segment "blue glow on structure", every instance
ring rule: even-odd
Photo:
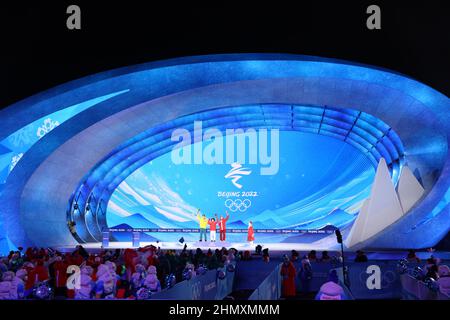
[[[97,104],[129,91],[130,90],[123,90],[98,97],[63,109],[52,113],[38,119],[14,132],[0,142],[0,147],[3,151],[0,157],[0,183],[4,183],[7,177],[23,156],[36,142],[58,126],[81,112]]]
[[[169,126],[192,122],[196,115],[215,108],[215,116],[208,115],[207,123],[214,127],[221,116],[224,121],[237,117],[219,109],[228,106],[255,105],[250,109],[242,108],[234,124],[246,127],[265,127],[267,119],[245,115],[248,110],[271,114],[270,126],[284,130],[295,129],[305,133],[319,133],[337,139],[353,127],[345,142],[363,153],[375,164],[381,156],[391,161],[394,181],[400,172],[402,165],[407,164],[424,184],[426,195],[408,214],[365,244],[372,248],[416,248],[433,245],[449,231],[450,219],[448,190],[450,185],[450,160],[448,149],[450,138],[450,105],[448,97],[414,80],[387,70],[335,60],[283,54],[237,54],[182,58],[128,67],[99,74],[65,84],[20,102],[0,112],[3,123],[0,129],[0,141],[29,124],[67,107],[72,106],[115,92],[130,90],[125,94],[97,104],[65,121],[33,145],[11,171],[0,195],[3,207],[0,213],[11,240],[16,244],[45,246],[75,243],[74,239],[67,229],[64,209],[82,177],[89,177],[83,195],[92,195],[99,199],[107,198],[128,175],[150,161],[167,153],[171,146],[166,142]],[[77,227],[85,230],[86,241],[96,241],[89,235],[107,220],[104,215],[96,216],[90,213],[81,219]],[[77,149],[81,142],[92,147],[72,166],[59,164],[64,157],[63,146],[68,150]],[[0,166],[9,171],[11,151],[0,144]],[[276,113],[276,104],[295,105],[299,107],[292,120],[285,116],[291,112]],[[325,105],[352,111],[338,113],[331,107],[322,112]],[[108,151],[97,156],[95,150],[106,146]],[[93,200],[96,206],[105,210],[105,203]],[[95,128],[99,134],[88,136],[89,128]],[[355,126],[351,120],[357,118],[360,110],[363,114]],[[120,122],[121,116],[133,123]],[[114,151],[119,144],[124,150]],[[36,221],[46,221],[44,226]],[[115,131],[106,132],[109,127]]]
[[[115,189],[108,204],[106,217],[108,226],[119,228],[126,225],[136,228],[196,228],[198,224],[194,215],[198,206],[211,218],[215,212],[225,215],[225,209],[230,212],[229,226],[244,229],[250,219],[257,229],[322,229],[328,226],[343,227],[352,222],[363,200],[368,197],[375,172],[372,162],[356,149],[341,140],[315,134],[292,131],[280,131],[280,168],[277,174],[272,176],[259,175],[259,165],[244,165],[252,171],[252,175],[242,178],[243,188],[241,192],[257,192],[259,196],[251,198],[251,207],[244,211],[227,209],[224,204],[226,198],[218,197],[217,191],[234,191],[232,183],[223,177],[230,167],[226,164],[216,165],[172,164],[170,152],[158,157],[136,170],[123,181]],[[177,242],[180,234],[174,233],[166,236],[153,233],[153,237]],[[276,237],[271,235],[267,241],[274,242],[285,241],[289,236],[280,235]],[[197,234],[182,234],[187,241],[196,240]],[[224,138],[218,138],[217,142],[224,145]],[[183,147],[183,153],[192,147]],[[247,160],[249,151],[247,147],[246,154]],[[317,150],[317,145],[324,146]],[[257,237],[262,242],[262,236]]]
[[[88,109],[93,106],[119,95],[129,91],[128,89],[97,97],[62,109],[51,113],[40,118],[21,128],[0,141],[0,194],[4,183],[6,182],[8,176],[24,155],[35,143],[57,127],[78,114]],[[0,216],[0,241],[3,245],[0,243],[0,250],[2,246],[12,248],[4,242],[11,243],[6,237],[1,236],[4,233],[2,220]]]
[[[388,142],[387,133],[396,138],[395,132],[381,121],[364,113],[353,110],[327,107],[323,108],[308,106],[273,104],[237,106],[209,110],[205,112],[188,115],[154,127],[130,139],[117,148],[85,177],[75,193],[73,198],[77,204],[78,208],[84,208],[88,202],[90,208],[89,215],[93,209],[98,217],[103,215],[112,193],[127,176],[136,169],[161,155],[170,151],[174,143],[170,141],[171,132],[177,128],[184,128],[192,132],[194,120],[203,120],[202,126],[204,130],[211,127],[225,132],[225,128],[274,128],[286,131],[295,131],[308,133],[304,138],[320,135],[339,140],[362,152],[365,158],[376,168],[379,159],[379,154],[372,155],[374,148],[379,139],[372,139],[372,143],[365,140],[374,132],[378,132],[379,136],[385,136]],[[354,202],[338,202],[331,199],[333,192],[325,200],[335,205],[331,208],[323,202],[317,202],[315,211],[328,214],[336,208],[346,210],[352,206],[352,213],[356,213],[362,200],[368,196],[368,189],[363,193],[350,189],[360,196],[346,195]],[[393,174],[393,181],[396,182],[403,158],[399,158],[398,154],[403,154],[403,148],[400,143],[399,150],[393,148],[393,156],[387,153],[388,163]],[[79,235],[86,239],[99,237],[102,229],[106,227],[106,219],[95,220],[89,229],[89,234]],[[364,121],[363,129],[359,129],[358,135],[365,145],[361,145],[350,141],[349,135],[360,121]],[[85,215],[82,209],[78,209],[71,213],[76,224],[82,223]],[[354,217],[350,215],[347,220],[341,219],[342,226],[349,223]],[[335,169],[327,171],[339,170],[344,173],[345,169],[336,165]],[[295,216],[298,220],[303,215],[308,216],[307,212]],[[310,113],[320,115],[316,117],[309,117]],[[329,148],[324,148],[325,152],[333,153]],[[312,156],[319,154],[321,150],[316,150]],[[333,224],[331,218],[326,224]],[[334,183],[328,181],[328,187]],[[103,201],[104,207],[98,206]],[[329,218],[323,218],[324,223]],[[334,195],[338,198],[338,191]],[[367,120],[361,120],[363,116]],[[327,126],[325,122],[332,124]],[[134,168],[132,171],[126,168]],[[311,198],[311,202],[316,201]]]

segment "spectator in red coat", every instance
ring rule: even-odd
[[[61,256],[56,257],[56,261],[53,266],[55,275],[55,295],[58,296],[66,296],[67,273],[67,269],[69,265],[66,261],[63,260]]]
[[[285,254],[283,263],[281,267],[282,285],[282,295],[285,297],[291,297],[296,296],[296,287],[295,282],[296,270],[293,264]]]
[[[83,260],[83,256],[80,255],[78,251],[77,251],[72,255],[71,264],[73,264],[79,266],[83,263],[84,259]]]
[[[38,282],[42,282],[48,280],[49,278],[48,270],[47,269],[44,265],[43,261],[39,260],[37,263],[36,267],[33,268],[28,274],[27,283],[26,281],[25,288],[27,290],[32,289],[34,285],[38,283]]]
[[[124,263],[126,267],[127,273],[127,277],[131,279],[131,275],[135,272],[135,266],[137,263],[136,259],[138,256],[137,252],[135,250],[127,248],[124,252]]]

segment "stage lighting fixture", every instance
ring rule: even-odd
[[[342,239],[342,235],[339,229],[338,228],[335,232],[337,240],[338,243],[341,244],[342,244],[343,240]]]
[[[185,240],[184,239],[182,236],[179,240],[180,243],[183,244]]]
[[[348,269],[345,265],[345,259],[343,242],[342,235],[339,229],[336,229],[335,232],[337,240],[337,241],[341,246],[342,265],[343,269],[344,283],[349,289],[350,286],[349,276],[348,273]]]

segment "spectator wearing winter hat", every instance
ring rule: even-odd
[[[190,271],[193,278],[194,277],[196,276],[195,268],[195,265],[191,263],[187,263],[185,269],[186,271]]]
[[[304,292],[309,292],[310,290],[310,284],[313,276],[313,272],[311,264],[308,258],[308,257],[305,256],[301,261],[300,271],[299,269],[298,275],[300,279],[301,286],[301,290]]]
[[[92,279],[93,269],[91,266],[85,266],[81,268],[80,275],[80,288],[75,288],[75,299],[80,300],[87,300],[92,298],[92,294],[94,289],[95,289],[95,283]]]
[[[25,282],[27,278],[27,271],[23,268],[16,271],[16,277],[15,281],[17,282],[17,285],[18,299],[23,299],[25,296]]]
[[[95,293],[96,299],[105,298],[109,299],[114,298],[115,292],[114,293],[115,287],[115,278],[111,274],[110,267],[104,264],[100,264],[97,270],[96,277],[97,279],[95,287]]]
[[[12,271],[8,271],[3,274],[2,279],[0,283],[0,300],[13,300],[18,299],[19,295],[18,294],[18,284],[15,278],[16,278],[15,273]]]
[[[147,288],[152,292],[157,292],[161,291],[161,286],[160,282],[157,277],[157,270],[155,266],[149,266],[148,270],[148,273],[144,281],[143,285]]]
[[[316,296],[316,300],[346,300],[347,298],[344,291],[343,287],[339,285],[339,282],[336,270],[331,270],[330,275],[329,273],[328,281],[321,286]]]
[[[446,295],[450,295],[450,268],[446,265],[440,265],[438,268],[438,272],[439,278],[437,281],[439,288],[440,292],[446,294]]]
[[[145,277],[144,286],[147,288],[152,292],[160,292],[161,290],[161,285],[159,280],[156,275],[157,274],[148,274],[146,278]]]
[[[111,261],[106,261],[105,263],[108,267],[111,275],[114,279],[114,286],[116,286],[116,284],[119,279],[118,274],[117,276],[116,270],[117,268],[115,263]]]
[[[135,267],[135,273],[132,274],[131,279],[131,284],[133,292],[135,292],[140,288],[143,286],[147,273],[143,264],[137,264]]]

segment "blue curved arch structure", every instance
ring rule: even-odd
[[[298,131],[323,135],[344,141],[355,147],[366,155],[376,167],[381,157],[386,158],[395,183],[404,161],[403,146],[397,134],[383,122],[365,113],[356,110],[325,107],[273,104],[260,104],[235,107],[227,107],[210,110],[185,116],[149,129],[125,142],[114,150],[93,169],[85,177],[70,201],[71,211],[69,219],[79,225],[87,228],[78,228],[77,235],[81,241],[101,241],[102,230],[107,228],[105,207],[114,191],[122,181],[138,168],[158,157],[172,150],[176,143],[170,140],[172,131],[181,128],[188,130],[193,136],[194,126],[194,121],[201,120],[203,124],[203,129],[214,128],[220,130],[223,134],[228,129],[239,128],[270,129],[274,128],[285,131]]]
[[[386,70],[339,61],[294,55],[239,54],[183,58],[123,68],[73,81],[22,101],[1,111],[2,125],[0,132],[0,141],[7,142],[21,130],[50,117],[62,117],[58,123],[47,121],[38,139],[21,150],[3,143],[1,153],[9,167],[1,192],[1,219],[9,239],[17,245],[61,246],[97,240],[103,224],[102,209],[114,188],[127,176],[150,159],[166,152],[170,147],[170,126],[181,127],[196,117],[203,118],[212,125],[226,129],[226,123],[247,126],[269,126],[287,130],[311,130],[326,134],[353,144],[375,162],[382,156],[390,163],[394,182],[404,162],[419,176],[426,190],[426,196],[404,217],[365,243],[367,247],[381,248],[428,247],[439,241],[449,231],[449,162],[448,146],[450,134],[449,99],[433,89],[410,78]],[[77,222],[77,233],[75,237],[69,232],[67,221],[71,219]],[[78,216],[72,211],[75,199],[80,200]],[[9,163],[15,156],[14,167]]]

